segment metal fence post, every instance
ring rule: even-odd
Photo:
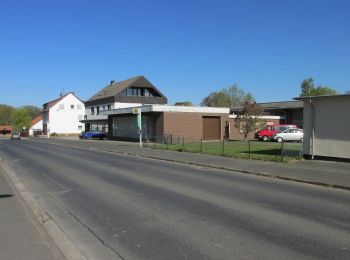
[[[222,144],[222,155],[225,155],[225,139],[223,139]]]
[[[203,139],[201,138],[200,152],[202,153],[203,151]]]
[[[250,140],[248,140],[248,146],[249,156],[249,160],[250,158],[250,150],[251,152],[250,147]]]
[[[285,155],[284,146],[284,141],[282,141],[281,144],[281,161],[285,160],[284,159],[284,153]]]

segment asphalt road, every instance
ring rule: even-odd
[[[117,256],[126,259],[350,259],[350,192],[290,182],[161,161],[76,148],[69,148],[50,144],[21,141],[0,141],[0,160],[17,173],[29,190],[39,197],[53,198],[58,205],[74,217],[77,226],[83,226],[100,242]],[[84,237],[75,236],[79,243],[84,244]]]

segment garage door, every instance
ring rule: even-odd
[[[221,121],[220,117],[203,117],[203,140],[220,140],[221,138]]]

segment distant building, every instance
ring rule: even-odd
[[[12,126],[4,125],[0,125],[0,134],[2,135],[6,135],[11,134],[13,130]]]
[[[282,102],[277,102],[257,103],[261,105],[264,111],[264,115],[260,118],[265,120],[267,125],[286,124],[292,124],[298,127],[303,128],[303,101],[280,101]],[[234,127],[234,120],[239,113],[240,115],[242,108],[240,107],[230,108],[230,139],[235,140],[239,140],[244,139],[244,137],[240,130]],[[249,139],[254,139],[254,133],[249,133]],[[265,125],[260,125],[259,128],[265,127]]]
[[[38,134],[41,134],[43,130],[43,119],[42,115],[40,115],[38,116],[32,120],[30,129],[29,130],[29,134],[30,136],[34,136]]]
[[[78,134],[84,131],[84,125],[79,120],[83,120],[85,112],[85,107],[83,101],[78,98],[73,92],[70,92],[52,101],[48,102],[43,105],[43,131],[45,135],[54,133],[61,134]]]
[[[304,143],[303,141],[304,157],[313,159],[316,158],[343,159],[350,160],[350,119],[348,114],[350,110],[350,94],[342,94],[344,95],[320,96],[300,97],[295,99],[302,100],[304,103]]]

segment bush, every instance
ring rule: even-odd
[[[55,133],[53,133],[49,136],[55,137],[59,137],[60,135],[54,132]]]

